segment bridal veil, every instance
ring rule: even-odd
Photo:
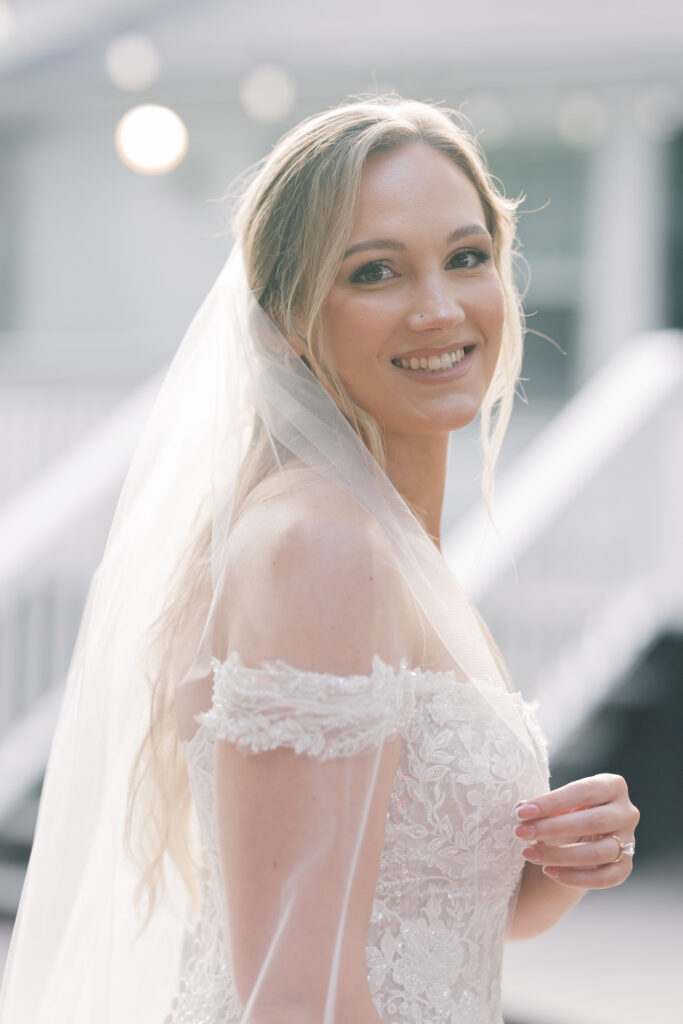
[[[240,578],[233,573],[231,543],[250,502],[276,528],[280,496],[321,484],[370,528],[368,555],[415,616],[405,627],[424,636],[425,650],[439,651],[440,667],[453,671],[453,685],[469,680],[533,758],[534,746],[507,696],[507,686],[470,603],[443,556],[325,388],[256,300],[247,277],[239,239],[171,362],[138,443],[115,512],[104,553],[90,584],[46,773],[33,848],[0,996],[0,1023],[5,1024],[148,1024],[164,1020],[182,970],[185,937],[196,915],[202,865],[200,835],[187,782],[175,714],[176,698],[182,699],[198,722],[227,697],[213,686],[227,660],[243,653],[230,650],[229,619],[240,601]],[[336,924],[320,943],[315,977],[322,979],[322,1022],[332,1022],[357,871],[363,845],[376,827],[381,755],[411,711],[410,685],[391,687],[391,671],[375,689],[370,718],[353,720],[353,693],[375,679],[387,624],[380,605],[363,625],[349,689],[323,699],[349,702],[348,732],[329,734],[315,725],[322,697],[312,689],[296,757],[320,812],[306,831],[282,840],[294,845],[278,908],[253,937],[242,1020],[281,977],[296,915],[331,914]],[[149,642],[178,593],[186,601],[167,645]],[[309,882],[333,847],[338,855],[323,891],[312,897]],[[266,479],[250,479],[243,469],[258,446],[270,466]],[[262,716],[260,740],[263,752],[278,747],[277,724]],[[157,878],[156,899],[139,899],[142,865]],[[233,740],[231,757],[260,757]],[[251,617],[258,632],[258,595],[250,594]],[[486,861],[481,849],[481,900],[485,899]],[[300,669],[328,670],[307,663],[302,649]],[[225,713],[245,714],[243,705]]]

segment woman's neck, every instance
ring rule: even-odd
[[[445,489],[449,434],[417,436],[396,435],[386,438],[387,462],[387,475],[401,495],[419,515],[421,523],[440,551],[441,516]]]

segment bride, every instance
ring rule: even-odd
[[[512,685],[496,645],[442,557],[440,527],[450,433],[481,417],[484,497],[491,498],[494,464],[508,423],[522,360],[523,317],[513,278],[516,203],[499,193],[475,141],[453,111],[393,97],[348,103],[307,120],[285,135],[251,175],[236,209],[233,252],[172,361],[137,449],[88,598],[47,773],[34,845],[0,999],[1,1024],[162,1024],[502,1024],[500,984],[503,942],[538,935],[559,920],[587,890],[619,885],[630,875],[638,814],[622,776],[604,773],[550,791],[547,751],[533,708]]]

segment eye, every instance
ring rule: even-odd
[[[491,254],[483,250],[476,248],[469,248],[456,252],[451,258],[449,263],[457,269],[470,269],[483,264],[491,259]]]
[[[368,284],[375,284],[388,279],[391,269],[388,264],[378,261],[372,261],[362,266],[351,275],[351,281],[355,283]]]

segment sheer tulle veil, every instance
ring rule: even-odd
[[[197,687],[196,714],[208,710],[215,660],[228,657],[223,624],[235,584],[230,574],[231,538],[250,485],[243,472],[248,453],[263,440],[271,452],[271,480],[266,490],[251,489],[252,499],[277,508],[271,496],[317,480],[338,491],[373,528],[379,560],[390,563],[398,585],[405,589],[425,641],[453,671],[454,684],[477,686],[493,712],[519,740],[521,756],[536,759],[535,747],[508,697],[508,689],[470,603],[438,549],[341,410],[262,307],[248,282],[243,244],[238,238],[217,280],[191,324],[166,373],[137,446],[115,512],[104,553],[90,584],[45,778],[35,839],[0,996],[1,1024],[148,1024],[165,1019],[181,970],[186,935],[195,911],[187,884],[200,888],[201,849],[172,712],[175,693]],[[141,874],[125,843],[131,776],[155,712],[161,714],[157,755],[175,772],[168,788],[176,792],[179,827],[168,832],[169,846],[163,862],[165,898],[148,905],[146,927],[135,905]],[[192,539],[202,537],[191,606],[165,653],[148,643],[169,602]],[[354,806],[338,809],[362,832],[371,809],[380,745],[369,750],[365,793],[349,786],[347,798]],[[144,850],[154,805],[141,797],[137,810],[128,821],[133,849]],[[360,656],[370,674],[375,654],[371,630]],[[330,993],[337,984],[338,948],[326,968]],[[345,908],[355,866],[351,859],[339,904]],[[283,898],[282,920],[273,925],[273,945],[293,905]],[[481,850],[481,887],[486,885],[485,850]],[[273,950],[268,950],[258,984],[262,984]],[[157,674],[157,690],[153,700],[148,678]],[[293,900],[298,880],[293,877],[288,891]]]

